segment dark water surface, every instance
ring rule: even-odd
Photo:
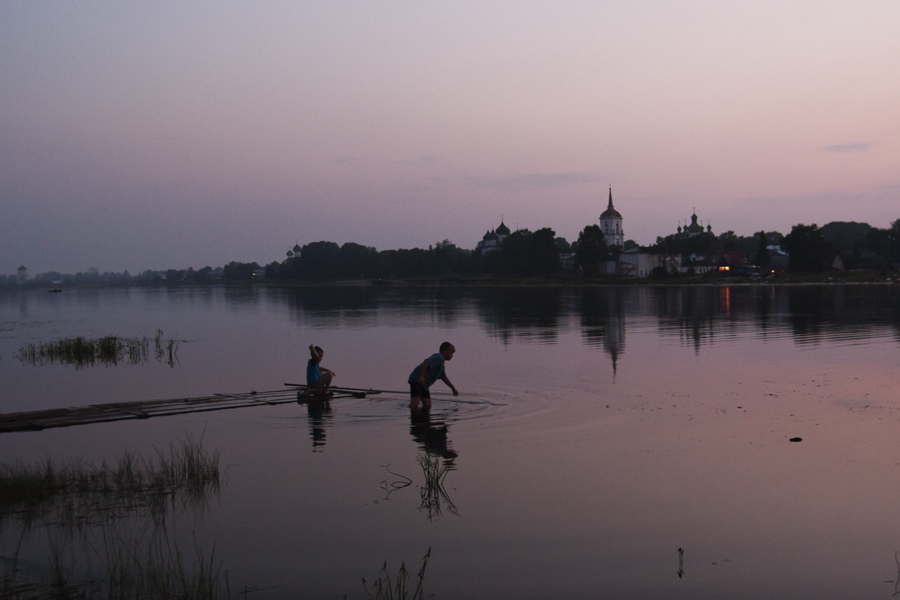
[[[320,345],[339,385],[405,391],[407,374],[446,339],[458,348],[447,373],[462,393],[459,398],[436,394],[430,415],[411,414],[404,393],[335,400],[325,407],[292,404],[0,435],[3,463],[41,459],[99,461],[134,451],[146,456],[188,436],[221,453],[224,481],[203,510],[174,509],[166,525],[192,556],[196,545],[226,571],[232,594],[259,587],[251,598],[365,598],[361,578],[374,579],[385,560],[394,573],[403,559],[413,572],[431,547],[424,590],[438,598],[760,598],[889,598],[899,589],[900,507],[900,294],[897,285],[788,287],[383,289],[370,287],[121,289],[0,294],[0,412],[10,412],[91,404],[281,389],[285,382],[303,382],[309,342]],[[18,359],[20,348],[68,337],[153,337],[157,330],[178,342],[175,362],[150,357],[136,364],[38,365]],[[0,515],[0,558],[39,573],[47,562],[54,523],[26,526],[13,515]]]

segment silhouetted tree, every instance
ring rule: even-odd
[[[609,249],[607,245],[605,237],[599,225],[587,225],[580,233],[577,241],[576,260],[577,265],[584,270],[585,273],[592,273],[598,268],[599,264],[609,253]]]
[[[375,273],[378,259],[376,249],[351,242],[347,242],[340,247],[339,254],[339,264],[335,276],[349,279],[366,277],[370,277]]]
[[[499,252],[501,268],[507,273],[525,276],[553,274],[558,267],[560,251],[555,242],[555,232],[549,228],[543,228],[532,233],[526,229],[516,231],[509,235],[503,242]]]
[[[233,261],[223,267],[223,279],[231,281],[248,281],[252,279],[255,270],[259,268],[258,263],[241,263]]]
[[[792,227],[792,231],[784,239],[784,248],[789,254],[790,271],[801,272],[821,272],[827,268],[832,246],[825,240],[816,224],[809,225],[799,224]]]
[[[765,231],[763,230],[757,233],[758,239],[758,249],[756,254],[755,261],[758,267],[763,268],[769,264],[770,258],[770,254],[768,250]]]

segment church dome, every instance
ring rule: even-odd
[[[698,218],[696,214],[693,214],[691,218],[691,224],[686,228],[688,232],[693,234],[696,233],[703,233],[703,227],[698,224]]]
[[[295,244],[295,245],[292,250],[295,254],[300,252],[303,249],[298,245],[300,244]]]
[[[622,217],[618,211],[614,209],[611,191],[610,187],[609,195],[609,199],[608,206],[607,210],[603,212],[600,216],[601,219],[606,219],[610,218],[621,219]]]
[[[501,220],[501,224],[496,230],[496,234],[499,235],[506,236],[510,235],[510,230]]]

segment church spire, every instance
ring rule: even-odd
[[[612,209],[613,207],[613,202],[612,198],[611,185],[609,188],[609,196],[608,209]]]

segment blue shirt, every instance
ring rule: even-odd
[[[320,370],[319,363],[314,361],[313,359],[309,359],[307,367],[307,385],[312,385],[318,383],[321,375]]]
[[[426,359],[428,364],[425,375],[425,386],[429,387],[439,379],[443,377],[445,373],[444,366],[445,361],[443,357],[440,353],[435,353]],[[418,383],[421,374],[422,363],[419,363],[409,376],[408,383]]]

